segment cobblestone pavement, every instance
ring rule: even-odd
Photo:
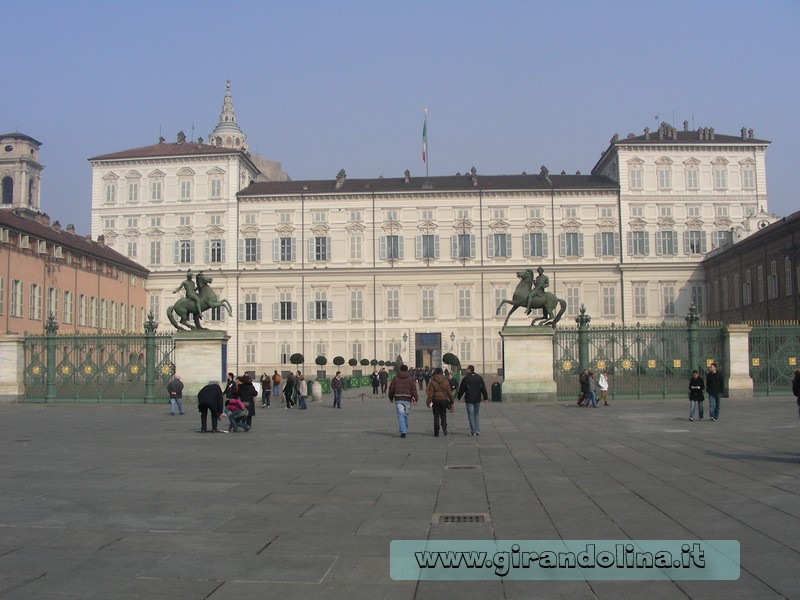
[[[259,408],[251,432],[235,434],[198,434],[199,416],[192,405],[184,416],[169,416],[168,405],[1,405],[0,600],[83,599],[356,599],[533,598],[606,599],[747,599],[800,598],[800,423],[793,397],[723,401],[720,422],[688,421],[688,400],[616,401],[607,407],[581,409],[572,404],[547,406],[503,403],[483,405],[481,437],[470,437],[463,403],[456,405],[447,437],[432,437],[432,417],[421,402],[412,410],[409,436],[399,438],[393,407],[384,397],[346,391],[341,410],[332,409],[329,395],[306,411]],[[389,542],[394,539],[732,539],[741,542],[741,575],[738,581],[696,582],[520,581],[393,581],[389,574]],[[484,523],[434,524],[434,513],[481,513],[488,517]]]

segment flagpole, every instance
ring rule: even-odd
[[[424,112],[423,141],[423,161],[425,164],[426,170],[426,174],[425,187],[430,187],[429,178],[429,157],[427,145],[427,123],[428,109],[425,107]]]

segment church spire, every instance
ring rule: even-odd
[[[223,101],[222,109],[219,122],[215,128],[209,136],[209,142],[214,145],[221,147],[243,150],[247,150],[246,136],[236,122],[232,96],[230,91],[231,83],[229,79],[226,83],[226,92]]]

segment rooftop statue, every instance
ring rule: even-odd
[[[202,312],[211,308],[225,307],[229,316],[232,316],[232,307],[226,299],[219,300],[209,285],[213,280],[199,271],[195,277],[190,268],[184,281],[172,292],[177,293],[183,289],[185,297],[180,299],[173,305],[169,306],[166,310],[166,315],[174,327],[179,330],[194,329],[204,329],[200,324]],[[193,317],[194,324],[189,322],[189,316]],[[175,320],[176,315],[180,318],[180,322]]]
[[[545,274],[541,265],[537,270],[538,275],[534,278],[533,270],[529,269],[517,272],[517,276],[520,280],[511,299],[502,300],[497,308],[497,315],[504,304],[509,304],[513,306],[506,317],[503,327],[507,324],[510,317],[518,308],[525,307],[527,316],[535,309],[542,309],[542,316],[534,318],[531,322],[531,326],[540,325],[548,325],[554,327],[559,321],[566,310],[567,305],[565,300],[557,298],[553,293],[545,291],[549,284],[549,277]],[[556,307],[560,308],[556,314]]]

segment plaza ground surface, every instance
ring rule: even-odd
[[[351,599],[546,598],[591,599],[747,599],[800,598],[800,430],[794,398],[786,397],[723,402],[720,422],[687,421],[687,400],[617,400],[609,407],[581,409],[566,403],[549,406],[505,403],[482,405],[482,436],[470,438],[464,404],[457,404],[448,437],[433,437],[431,415],[421,402],[412,411],[409,437],[399,438],[393,406],[384,398],[347,390],[340,410],[331,409],[329,396],[305,410],[259,409],[250,433],[200,435],[197,408],[188,401],[186,415],[170,417],[167,405],[1,405],[0,446],[0,600],[45,599]],[[741,542],[741,575],[737,581],[694,582],[516,581],[393,581],[389,575],[391,539],[532,539],[721,539]],[[484,523],[434,523],[434,514],[484,513]]]

